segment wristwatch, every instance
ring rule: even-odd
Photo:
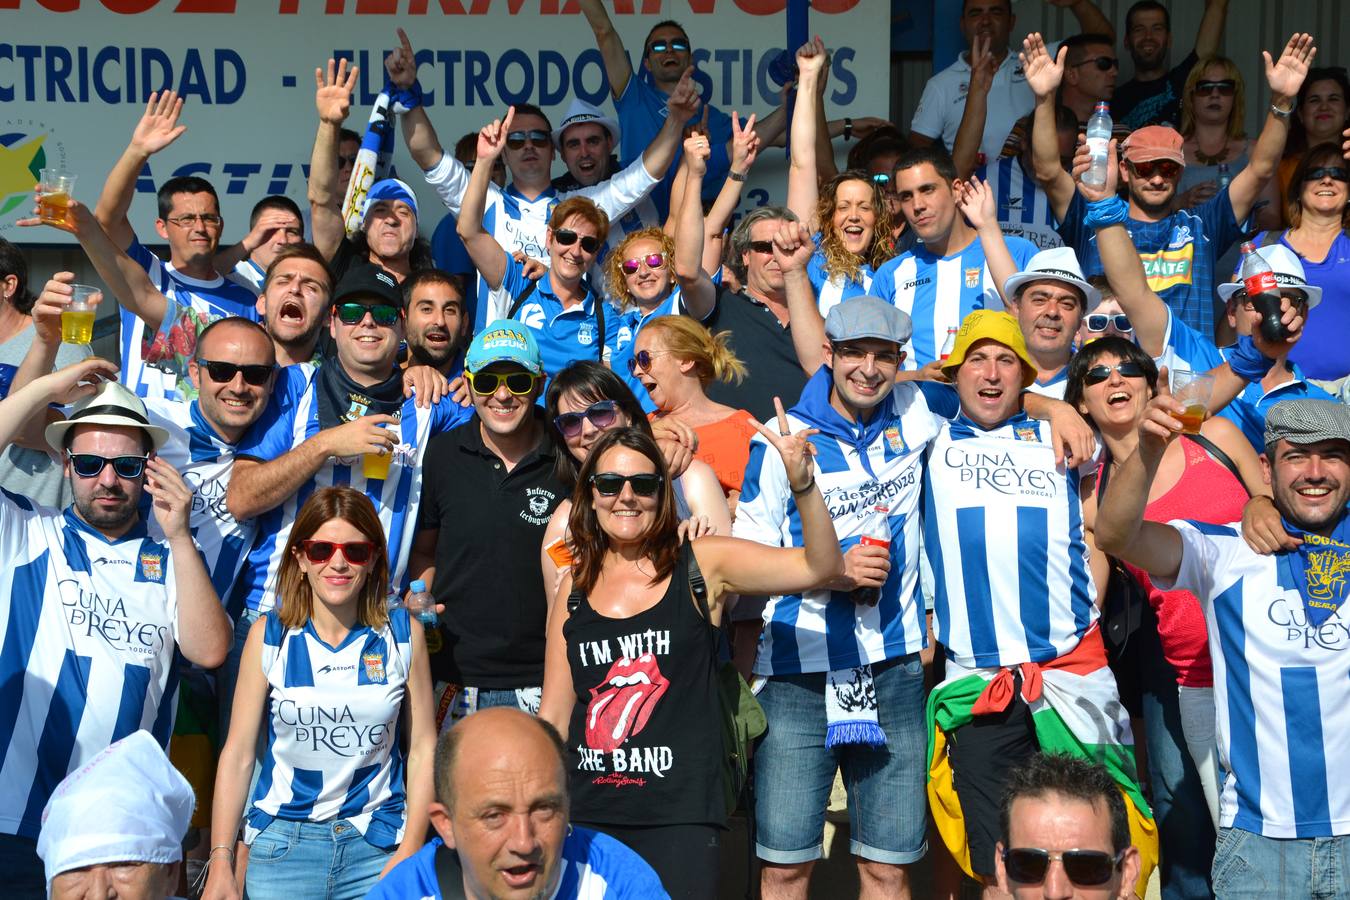
[[[1270,112],[1278,118],[1285,120],[1289,120],[1295,108],[1296,100],[1290,99],[1290,108],[1286,110],[1279,109],[1273,102],[1269,108]]]
[[[842,137],[846,141],[852,140],[853,122],[851,117],[845,117]]]

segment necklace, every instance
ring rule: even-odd
[[[1205,152],[1200,146],[1197,139],[1194,153],[1198,162],[1202,165],[1210,166],[1219,164],[1225,161],[1228,149],[1226,141],[1217,154],[1212,155]]]

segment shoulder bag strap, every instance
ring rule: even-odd
[[[1211,440],[1201,434],[1187,434],[1182,437],[1188,438],[1198,445],[1229,471],[1248,494],[1245,482],[1231,458]]]
[[[537,281],[530,281],[526,287],[514,298],[506,316],[509,319],[513,319],[519,311],[524,302],[533,294],[537,286]]]

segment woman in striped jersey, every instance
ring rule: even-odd
[[[389,565],[383,529],[368,497],[346,486],[316,490],[297,515],[278,577],[278,605],[253,625],[244,648],[229,734],[219,759],[212,823],[212,845],[205,898],[238,898],[241,890],[233,869],[233,850],[242,815],[249,855],[244,889],[251,900],[359,900],[385,872],[420,848],[427,831],[435,738],[427,654],[422,627],[404,608],[387,609],[385,597]],[[245,815],[244,806],[264,717],[267,740],[260,775]]]

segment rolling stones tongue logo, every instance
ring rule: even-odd
[[[585,737],[588,748],[612,752],[629,738],[641,732],[670,683],[661,673],[653,654],[644,654],[636,659],[622,658],[615,662],[600,685],[591,689],[592,697],[587,707]]]

